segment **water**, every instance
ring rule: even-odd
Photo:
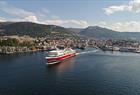
[[[140,95],[140,54],[113,52],[115,53],[109,52],[104,52],[90,49],[85,51],[80,51],[77,56],[73,57],[62,63],[50,66],[46,66],[46,60],[43,58],[46,56],[46,52],[27,53],[10,55],[0,55],[0,95]]]

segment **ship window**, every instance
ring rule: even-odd
[[[55,53],[50,53],[46,56],[50,57],[54,57],[58,55]]]

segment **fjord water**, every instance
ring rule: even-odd
[[[129,53],[111,52],[106,52],[91,50],[87,50],[85,51],[80,51],[80,53],[76,56],[67,60],[66,61],[59,64],[48,66],[46,64],[46,60],[44,59],[46,55],[46,52],[26,53],[20,54],[4,55],[0,55],[0,95],[139,95],[140,93],[140,54]]]

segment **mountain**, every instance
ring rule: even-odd
[[[80,31],[79,34],[82,35],[89,37],[92,37],[100,39],[129,39],[140,40],[140,32],[120,32],[105,28],[104,28],[97,26],[90,26]]]
[[[104,28],[97,26],[91,26],[87,27],[87,28],[82,30],[79,34],[84,35],[90,37],[94,37],[100,39],[113,39],[111,38],[116,39],[121,39],[122,38],[122,34],[121,36],[120,33],[116,31],[111,30],[106,28]]]
[[[105,28],[97,26],[90,26],[86,28],[67,28],[59,26],[54,25],[50,25],[40,24],[29,22],[0,22],[0,36],[7,35],[20,35],[18,36],[28,35],[32,37],[51,37],[49,38],[58,37],[64,38],[71,37],[87,37],[87,38],[91,37],[99,39],[130,39],[139,40],[140,42],[140,32],[120,32]]]
[[[69,30],[75,32],[77,34],[78,34],[84,29],[82,28],[68,28]]]
[[[122,32],[121,35],[122,35],[128,38],[128,39],[139,40],[140,42],[140,32]]]
[[[36,36],[41,37],[49,36],[52,37],[52,36],[55,37],[53,36],[58,37],[67,37],[74,36],[74,32],[70,31],[70,30],[63,27],[58,26],[54,25],[48,25],[40,24],[29,22],[1,22],[0,25],[0,35],[20,35],[20,36],[24,35],[28,35],[34,37],[38,37]]]

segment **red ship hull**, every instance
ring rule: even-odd
[[[68,54],[61,56],[49,58],[47,58],[48,63],[55,62],[59,62],[65,59],[75,56],[75,53],[70,53],[72,54]]]

